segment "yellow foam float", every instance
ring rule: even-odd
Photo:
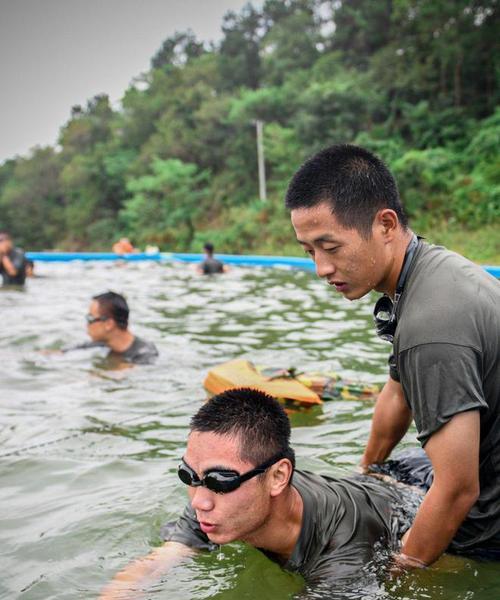
[[[256,366],[252,362],[242,359],[235,359],[210,369],[204,381],[204,387],[211,396],[227,390],[242,387],[249,387],[269,394],[283,401],[305,407],[321,404],[323,400],[345,399],[354,400],[364,399],[373,400],[380,391],[379,386],[347,380],[332,372],[325,373],[313,372],[298,373],[293,369],[284,369]]]

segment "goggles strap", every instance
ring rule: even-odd
[[[386,294],[378,300],[374,310],[374,316],[377,332],[380,337],[388,341],[393,342],[395,332],[397,323],[397,317],[396,313],[399,302],[404,289],[409,270],[412,263],[415,252],[418,247],[419,237],[414,233],[406,249],[402,267],[397,283],[393,300]],[[385,299],[384,310],[390,311],[389,318],[381,320],[378,316],[378,310],[381,310],[382,299]]]
[[[414,253],[418,246],[418,238],[416,234],[413,234],[412,238],[406,249],[405,255],[401,272],[398,279],[394,301],[395,303],[399,300],[399,296],[401,295],[404,288],[409,270],[413,260]]]

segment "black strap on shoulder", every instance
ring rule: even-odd
[[[402,268],[398,280],[395,295],[400,296],[404,288],[410,266],[411,266],[415,252],[418,246],[419,239],[417,235],[413,234],[412,238],[406,250]]]

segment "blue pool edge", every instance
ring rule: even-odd
[[[51,262],[90,261],[112,261],[123,260],[128,262],[149,261],[179,261],[191,263],[199,262],[204,259],[204,254],[190,253],[160,252],[154,253],[134,253],[122,255],[110,252],[26,252],[26,257],[32,261]],[[314,262],[306,257],[251,255],[218,254],[217,257],[225,263],[246,266],[253,266],[291,268],[313,271],[315,270]],[[484,269],[496,278],[500,278],[500,266],[488,265],[482,265]]]

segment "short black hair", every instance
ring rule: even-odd
[[[209,432],[221,435],[237,435],[240,440],[240,456],[242,460],[258,465],[278,454],[290,460],[295,468],[295,455],[293,450],[290,446],[290,435],[291,431],[289,419],[284,409],[276,399],[265,393],[251,388],[238,388],[225,391],[213,397],[204,404],[192,418],[190,424],[191,431],[202,432]]]
[[[378,210],[388,208],[394,210],[403,229],[407,229],[408,220],[401,202],[395,179],[384,162],[367,150],[357,146],[345,144],[339,144],[325,148],[310,158],[300,167],[291,180],[286,194],[285,205],[290,210],[314,207],[327,201],[341,225],[348,229],[356,229],[366,240],[371,237],[373,221]]]
[[[212,254],[214,251],[214,246],[212,243],[208,242],[204,244],[204,249],[210,254]]]
[[[93,300],[97,301],[104,316],[111,318],[115,321],[119,329],[126,330],[128,326],[129,312],[129,308],[125,299],[122,295],[112,291],[106,292],[93,296]]]

